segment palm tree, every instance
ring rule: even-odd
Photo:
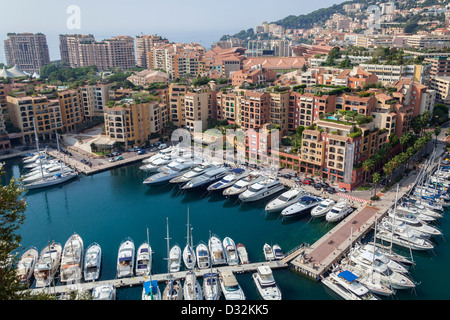
[[[366,159],[362,164],[363,171],[365,172],[365,182],[367,179],[367,174],[373,169],[375,165],[375,161],[372,159]]]
[[[381,180],[381,175],[377,172],[375,173],[374,173],[372,177],[372,181],[374,184],[375,189],[374,192],[374,196],[378,195],[377,194],[377,186],[378,184]]]
[[[390,175],[392,174],[393,170],[393,168],[391,162],[389,162],[384,165],[383,170],[385,172],[386,176],[389,176],[389,179],[388,179],[390,182]]]

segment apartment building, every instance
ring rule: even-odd
[[[245,55],[248,57],[292,57],[292,50],[291,41],[287,40],[283,40],[252,40],[248,41],[247,49]]]
[[[193,131],[193,130],[200,131],[206,130],[208,126],[207,118],[215,118],[217,113],[216,108],[216,92],[211,90],[205,86],[201,88],[192,88],[187,91],[184,97],[184,107],[186,123],[185,125],[188,130]],[[201,125],[201,128],[196,126]]]
[[[429,73],[431,65],[427,64],[421,65],[392,65],[372,64],[368,64],[364,63],[360,65],[364,70],[373,74],[377,76],[379,81],[384,85],[400,80],[402,78],[408,78],[412,79],[416,82],[424,83],[428,83],[429,79]]]
[[[105,133],[110,140],[116,142],[123,144],[125,148],[139,145],[151,139],[153,133],[161,133],[168,120],[167,106],[154,101],[151,102],[137,103],[132,99],[125,99],[116,103],[115,106],[106,108],[104,113],[105,125]]]
[[[164,44],[168,44],[169,42],[168,40],[156,35],[144,35],[140,36],[136,36],[136,52],[137,66],[147,69],[149,69],[151,65],[150,60],[149,62],[150,57],[150,53],[151,49],[157,46]]]
[[[170,76],[166,73],[161,71],[155,70],[151,70],[148,69],[135,73],[127,78],[127,79],[135,85],[140,86],[147,87],[153,83],[166,83],[166,85],[169,81]]]
[[[274,92],[270,92],[270,101],[269,120],[270,124],[276,125],[280,127],[280,136],[287,134],[288,128],[288,120],[289,112],[290,96],[291,96],[290,91],[278,92],[272,91]]]
[[[398,100],[390,96],[383,93],[379,93],[375,95],[377,102],[372,112],[373,122],[377,128],[381,130],[385,129],[389,135],[395,132],[397,120],[397,113],[396,109],[394,105],[398,103]]]
[[[441,49],[449,46],[450,42],[450,35],[420,35],[416,34],[418,35],[413,35],[409,36],[407,41],[407,45],[414,48],[423,49],[427,49],[432,48],[437,49]]]
[[[446,103],[444,104],[450,105],[450,76],[437,76],[432,79],[430,84],[430,88],[436,92],[436,101],[442,103]]]
[[[0,107],[0,154],[4,151],[9,150],[11,147],[10,139],[9,138],[8,133],[6,130],[6,128],[4,122],[3,111]]]
[[[79,93],[80,97],[80,103],[82,110],[82,114],[85,119],[90,119],[90,120],[94,117],[103,117],[104,107],[109,100],[109,91],[113,84],[114,83],[104,84],[100,84],[93,85],[86,85],[78,88]]]
[[[7,96],[7,102],[10,119],[14,126],[20,129],[22,133],[22,144],[32,144],[34,141],[34,133],[33,120],[35,123],[37,133],[41,141],[48,141],[55,137],[56,131],[62,131],[64,127],[63,122],[59,99],[49,99],[45,96],[39,95],[37,96],[29,96],[17,97]]]
[[[22,33],[18,34],[12,33],[7,33],[8,38],[4,42],[4,46],[6,61],[6,65],[17,65],[21,70],[31,74],[40,72],[40,68],[50,63],[49,51],[47,43],[46,36],[40,33],[33,34],[31,33]]]
[[[232,82],[232,86],[239,86],[245,83],[248,84],[258,85],[259,84],[266,84],[275,81],[277,77],[277,73],[269,69],[261,68],[257,67],[247,68],[233,72],[230,77]]]
[[[216,95],[216,116],[217,120],[227,120],[231,124],[240,124],[240,96],[234,92],[225,92],[219,91]]]
[[[246,90],[241,98],[241,126],[244,130],[251,129],[260,129],[264,124],[269,123],[270,119],[270,94],[266,92],[258,92]]]
[[[82,106],[80,102],[80,98],[78,90],[68,90],[64,91],[57,92],[57,97],[59,101],[60,108],[62,121],[62,131],[67,132],[75,130],[79,124],[83,121]]]
[[[425,58],[424,61],[429,63],[430,65],[431,63],[430,74],[430,78],[433,78],[437,76],[450,76],[450,59],[448,59],[448,56],[437,56],[433,58]]]
[[[100,41],[96,41],[92,35],[60,35],[60,50],[63,61],[67,61],[71,67],[84,67],[92,65],[96,65],[100,71],[104,71],[117,68],[124,70],[132,68],[136,66],[134,42],[133,38],[129,36],[118,36]]]
[[[168,102],[169,108],[169,120],[175,125],[179,127],[186,125],[185,110],[185,95],[187,91],[187,86],[185,85],[175,83],[171,83],[169,86]]]

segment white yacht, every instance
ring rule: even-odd
[[[281,260],[285,258],[285,254],[283,252],[281,248],[278,244],[274,244],[272,247],[274,254],[274,259],[277,260]]]
[[[395,272],[404,273],[408,273],[408,270],[402,265],[388,258],[376,250],[374,255],[374,253],[368,250],[363,249],[360,245],[356,245],[351,249],[350,260],[356,263],[363,264],[369,267],[377,268],[380,266],[386,266]]]
[[[149,281],[145,281],[143,284],[143,288],[141,300],[160,300],[162,299],[161,292],[159,288],[157,280],[153,280]]]
[[[220,279],[220,283],[222,291],[226,300],[245,300],[245,295],[237,280],[232,271],[225,271],[220,273],[219,277]]]
[[[282,297],[281,292],[273,276],[272,270],[267,266],[258,266],[257,272],[252,274],[252,277],[260,294],[264,300],[281,300]]]
[[[209,252],[208,247],[205,243],[201,242],[196,246],[196,251],[197,265],[199,269],[205,269],[210,267],[210,256]]]
[[[430,238],[430,234],[414,229],[412,229],[409,225],[404,222],[400,221],[396,221],[394,228],[393,229],[392,223],[392,221],[384,220],[383,220],[377,225],[380,229],[389,231],[390,233],[393,230],[395,234],[404,236],[406,238],[414,236],[418,238],[424,239],[428,239]]]
[[[416,223],[411,222],[409,223],[402,221],[395,220],[395,226],[398,227],[404,227],[406,226],[413,230],[415,230],[423,234],[427,234],[430,236],[437,236],[442,235],[442,232],[436,228],[429,225],[425,223],[419,221]],[[391,226],[392,226],[393,219],[390,217],[385,217],[382,222],[385,222]]]
[[[411,213],[417,215],[421,214],[432,217],[436,219],[439,219],[443,217],[443,215],[433,210],[426,208],[418,208],[414,206],[401,206],[397,207],[398,212],[402,212]]]
[[[229,237],[225,237],[223,241],[223,246],[225,254],[225,256],[227,264],[231,266],[239,264],[239,260],[234,241]]]
[[[383,245],[379,243],[370,242],[362,245],[363,249],[367,250],[371,252],[378,252],[382,254],[388,258],[401,264],[410,267],[408,266],[413,266],[415,263],[411,260],[393,251],[392,251],[390,246],[383,246]]]
[[[203,295],[202,288],[194,272],[190,270],[190,271],[187,272],[183,288],[183,292],[184,300],[201,300],[203,299]]]
[[[175,245],[170,249],[169,256],[169,268],[170,272],[176,272],[180,271],[181,265],[181,248],[178,246],[180,245]]]
[[[221,293],[221,291],[219,279],[219,275],[216,273],[207,273],[203,275],[203,292],[205,300],[219,300]]]
[[[182,300],[183,296],[183,291],[181,285],[180,279],[176,279],[170,278],[168,281],[164,290],[162,300]]]
[[[185,183],[181,188],[181,189],[185,190],[192,189],[200,187],[203,187],[212,183],[220,179],[226,175],[228,173],[229,169],[225,167],[219,167],[215,169],[208,171],[205,173]]]
[[[344,201],[340,202],[339,202],[335,205],[332,208],[326,215],[326,221],[331,222],[335,222],[341,220],[353,211],[353,209],[349,204],[348,202]]]
[[[238,253],[239,259],[241,264],[248,264],[249,262],[248,255],[247,251],[245,247],[242,243],[238,243],[236,247],[236,249]]]
[[[23,163],[27,164],[36,162],[39,158],[46,158],[47,156],[47,152],[45,151],[40,151],[39,153],[37,152],[30,156],[24,157],[22,161],[23,161]]]
[[[353,273],[347,270],[340,272],[332,272],[326,277],[322,279],[322,283],[336,293],[341,297],[346,300],[379,300],[364,286],[358,281],[358,277]]]
[[[39,256],[38,250],[35,247],[31,247],[22,254],[18,262],[17,267],[17,275],[19,279],[20,282],[23,283],[28,282],[33,274],[36,264],[38,260]]]
[[[225,257],[223,248],[222,243],[219,237],[215,235],[214,235],[209,239],[208,243],[209,251],[211,255],[212,266],[213,265],[217,265],[226,264],[226,259]]]
[[[173,178],[181,175],[191,168],[198,164],[190,160],[180,159],[176,159],[178,160],[172,162],[168,165],[160,172],[149,177],[144,180],[143,184],[150,186],[159,184],[167,182]]]
[[[165,155],[157,158],[150,163],[145,164],[139,167],[140,170],[150,173],[157,172],[159,168],[175,160],[171,155]]]
[[[83,273],[83,268],[84,246],[82,238],[76,233],[71,235],[65,244],[62,254],[61,263],[60,281],[64,283],[73,283],[81,281]]]
[[[87,248],[85,253],[84,276],[84,281],[94,281],[98,279],[100,274],[101,265],[102,251],[100,245],[94,242]]]
[[[35,182],[44,178],[49,178],[54,176],[59,173],[59,174],[64,173],[70,173],[74,170],[70,168],[65,165],[61,166],[63,167],[62,170],[60,165],[56,165],[47,169],[43,169],[42,172],[40,170],[34,171],[31,174],[27,174],[23,179],[23,183],[30,183]]]
[[[421,251],[424,250],[430,250],[434,248],[433,244],[430,240],[416,237],[416,236],[405,237],[405,234],[400,235],[396,233],[392,234],[391,231],[381,229],[377,233],[377,238],[381,239],[387,242],[391,242],[395,244],[403,247]]]
[[[275,260],[275,255],[272,246],[271,246],[267,243],[265,243],[263,247],[263,250],[265,258],[268,261]]]
[[[213,191],[222,190],[231,186],[237,181],[246,177],[249,175],[249,171],[241,168],[237,168],[230,170],[227,175],[226,175],[220,180],[211,184],[207,188],[208,191]]]
[[[227,188],[223,191],[223,195],[226,196],[231,196],[240,194],[244,192],[252,185],[259,182],[260,182],[267,178],[258,172],[251,172],[247,177],[237,181],[232,186]]]
[[[176,177],[171,179],[169,182],[172,183],[184,183],[189,181],[205,173],[210,170],[216,169],[218,167],[217,166],[211,163],[203,163],[199,165],[188,171],[182,175]]]
[[[318,197],[312,196],[303,196],[299,201],[293,204],[282,210],[281,215],[285,217],[293,216],[301,214],[308,212],[318,205],[323,199]]]
[[[105,284],[104,285],[100,285],[93,288],[92,290],[92,294],[93,300],[115,300],[116,298],[116,290],[113,284]]]
[[[129,238],[128,238],[122,242],[119,248],[118,254],[117,265],[117,277],[124,277],[133,276],[133,272],[135,260],[135,246],[133,241]]]
[[[282,210],[295,203],[299,200],[301,199],[301,197],[305,195],[305,191],[299,187],[298,186],[294,186],[294,187],[287,191],[283,193],[279,196],[273,200],[272,200],[266,205],[265,210],[265,211],[270,212],[282,211]]]
[[[187,269],[191,269],[190,270],[194,268],[196,263],[196,257],[195,252],[192,246],[188,243],[185,247],[183,251],[183,261]]]
[[[150,246],[147,242],[143,242],[139,247],[137,251],[136,260],[136,276],[140,276],[149,275],[151,271],[152,257],[152,250]]]
[[[320,202],[318,206],[317,206],[311,210],[311,216],[317,218],[315,217],[320,217],[324,216],[333,208],[336,203],[336,202],[331,199],[324,199],[324,200]]]
[[[65,182],[69,181],[77,177],[79,173],[72,171],[71,172],[59,173],[58,173],[53,176],[41,179],[24,185],[25,188],[29,190],[48,187],[64,183]]]
[[[62,252],[62,248],[61,244],[53,242],[53,243],[48,245],[42,250],[40,254],[39,259],[35,267],[34,274],[36,281],[35,285],[37,288],[42,287],[49,286],[52,282],[60,264],[61,256]]]
[[[243,202],[250,202],[260,200],[270,196],[284,189],[284,187],[279,180],[275,178],[269,177],[262,181],[252,185],[245,191],[239,195],[239,199]]]

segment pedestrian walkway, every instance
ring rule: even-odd
[[[353,196],[343,193],[337,193],[338,196],[344,197],[351,200],[356,201],[363,203],[367,203],[369,201],[367,200]]]

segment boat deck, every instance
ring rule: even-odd
[[[119,278],[115,279],[64,285],[60,285],[48,288],[35,288],[31,291],[38,292],[45,291],[54,294],[60,294],[78,290],[91,290],[98,285],[111,284],[117,288],[122,287],[129,287],[141,285],[150,279],[148,276],[141,276],[137,277]],[[213,267],[213,272],[222,273],[220,272],[231,271],[234,273],[243,273],[256,271],[259,266],[267,266],[273,269],[287,268],[289,265],[279,260],[272,261],[268,261],[232,266],[223,266]],[[162,274],[156,274],[152,275],[152,280],[155,280],[159,282],[163,282],[167,280],[169,275],[167,272]],[[173,277],[179,279],[183,279],[186,277],[187,271],[180,271],[180,272],[171,273]],[[197,277],[203,277],[204,274],[211,272],[210,268],[205,269],[199,269],[195,271]]]

